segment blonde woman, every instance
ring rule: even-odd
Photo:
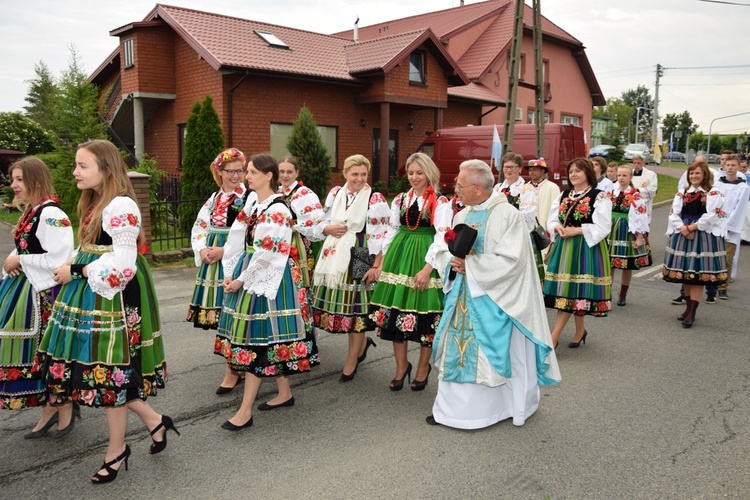
[[[369,317],[370,296],[381,273],[383,243],[390,219],[390,210],[383,195],[373,191],[367,183],[371,163],[362,155],[352,155],[345,160],[343,170],[346,183],[341,187],[334,187],[328,194],[325,205],[326,214],[316,227],[316,231],[326,237],[314,272],[313,301],[313,318],[316,327],[334,333],[345,333],[349,336],[348,354],[340,379],[341,383],[354,379],[358,366],[366,357],[369,346],[374,344],[371,339],[365,337],[365,331],[372,330],[374,326]],[[361,278],[355,279],[350,270],[353,248],[367,249],[359,252],[368,254],[372,260],[371,266]]]

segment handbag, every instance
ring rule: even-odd
[[[361,280],[374,263],[375,259],[375,256],[370,254],[368,247],[360,247],[354,246],[350,248],[351,254],[349,268],[349,276],[355,280]]]
[[[536,225],[531,232],[532,239],[533,239],[536,246],[540,251],[546,248],[550,245],[551,241],[547,234],[545,228],[537,221]]]

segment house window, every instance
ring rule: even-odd
[[[270,150],[272,155],[277,159],[290,154],[286,146],[292,131],[292,124],[280,123],[271,123],[270,128]],[[330,168],[335,168],[337,164],[337,127],[333,126],[327,126],[317,125],[318,131],[330,157],[331,161]]]
[[[134,47],[133,38],[129,38],[124,40],[123,39],[122,47],[123,67],[125,68],[134,67]]]
[[[527,115],[528,117],[528,123],[531,124],[535,123],[534,118],[534,110],[529,110]],[[550,123],[550,113],[545,111],[544,116],[544,123],[546,124]]]
[[[185,140],[187,132],[186,124],[178,124],[178,132],[179,154],[179,169],[181,170],[183,166],[183,162],[185,157]]]
[[[257,31],[253,31],[261,38],[271,47],[285,49],[290,50],[290,47],[288,45],[275,35],[271,33]]]
[[[521,53],[518,63],[518,80],[524,80],[525,68],[526,61],[525,60],[525,55]],[[511,56],[509,52],[507,60],[507,65],[510,76]]]
[[[561,122],[565,124],[570,124],[578,126],[580,126],[580,117],[578,116],[574,116],[562,114],[561,117]]]
[[[425,52],[412,52],[410,56],[409,75],[409,80],[411,84],[426,85],[425,68]]]

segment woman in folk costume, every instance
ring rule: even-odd
[[[374,325],[369,317],[370,297],[381,272],[383,241],[389,225],[390,210],[384,197],[379,193],[373,192],[367,182],[371,162],[362,155],[353,155],[344,160],[343,171],[346,182],[343,187],[334,187],[328,194],[325,205],[326,214],[315,230],[326,237],[314,272],[313,300],[314,322],[316,327],[334,333],[348,333],[348,354],[340,379],[341,383],[354,379],[358,365],[366,358],[367,350],[374,342],[365,336],[365,331],[373,329]],[[360,276],[354,277],[352,271],[367,265],[372,266]],[[351,262],[354,254],[356,262]]]
[[[176,430],[171,418],[156,413],[145,400],[163,387],[166,379],[166,365],[160,331],[159,308],[148,264],[139,252],[141,215],[119,150],[110,141],[94,140],[79,145],[73,174],[82,192],[78,207],[81,224],[79,231],[80,250],[71,264],[65,263],[55,271],[55,281],[63,285],[54,304],[50,320],[39,349],[38,359],[49,394],[50,404],[62,405],[59,419],[69,418],[68,400],[95,407],[104,407],[109,430],[109,441],[103,466],[91,479],[95,485],[115,480],[123,463],[127,466],[130,449],[125,443],[128,409],[136,413],[150,431],[153,442],[148,452],[154,454],[166,449],[168,429]]]
[[[645,243],[644,234],[649,233],[647,210],[640,193],[632,184],[632,170],[627,166],[620,166],[618,170],[618,184],[611,193],[612,206],[612,228],[609,240],[609,248],[613,277],[615,269],[622,269],[621,286],[617,306],[625,306],[628,290],[632,277],[633,270],[650,266],[652,262],[650,252]]]
[[[404,379],[411,374],[412,366],[408,361],[407,350],[407,341],[417,342],[421,346],[416,375],[410,389],[417,391],[425,389],[431,368],[432,342],[443,308],[443,285],[435,265],[436,252],[452,222],[453,213],[450,201],[434,191],[439,185],[439,171],[429,156],[422,153],[415,153],[409,157],[406,163],[406,173],[412,188],[408,191],[397,195],[392,202],[389,228],[383,246],[383,260],[382,273],[371,298],[373,312],[371,316],[378,328],[379,337],[384,340],[392,341],[396,363],[396,375],[390,384],[390,390],[397,391],[403,389]]]
[[[256,192],[257,197],[251,198],[232,226],[226,246],[223,264],[225,276],[225,301],[220,321],[215,352],[225,357],[234,370],[246,372],[246,379],[242,403],[236,414],[222,425],[225,430],[236,431],[253,425],[253,406],[264,377],[275,377],[279,393],[276,397],[260,405],[258,410],[268,410],[295,405],[288,376],[293,374],[306,372],[319,363],[318,353],[311,318],[307,289],[302,286],[303,280],[297,253],[292,248],[293,220],[290,211],[277,191],[279,170],[276,160],[269,154],[259,154],[251,157],[247,170],[248,187]]]
[[[223,284],[224,275],[221,261],[224,254],[224,247],[230,227],[244,206],[248,192],[242,181],[244,177],[246,158],[242,152],[235,148],[230,148],[220,153],[210,166],[213,178],[220,189],[211,195],[199,212],[191,233],[191,242],[198,271],[192,298],[186,320],[193,323],[196,328],[217,329],[224,296]],[[230,392],[241,380],[239,374],[233,373],[227,363],[224,379],[216,390],[217,395]]]
[[[43,405],[41,418],[35,428],[23,436],[30,439],[43,436],[57,422],[59,430],[53,434],[61,437],[73,427],[58,419],[57,407],[46,405],[46,391],[39,372],[33,369],[34,358],[60,287],[54,280],[54,271],[73,255],[74,238],[70,220],[57,204],[50,171],[42,161],[34,157],[25,157],[9,167],[9,176],[15,196],[13,205],[23,208],[23,213],[13,231],[14,249],[4,262],[0,287],[0,409],[16,410]],[[80,410],[76,404],[77,415],[80,419]]]
[[[521,212],[530,232],[536,227],[538,202],[536,192],[532,186],[524,181],[520,174],[523,167],[523,156],[513,153],[508,153],[503,156],[502,163],[502,169],[505,181],[494,186],[494,190],[505,195],[509,203]],[[531,237],[538,274],[541,281],[544,277],[544,265],[540,250],[536,245]]]
[[[724,196],[720,190],[712,187],[713,177],[705,162],[695,162],[687,169],[688,187],[676,194],[669,214],[667,233],[668,238],[665,253],[662,276],[665,281],[683,284],[685,297],[687,304],[686,310],[678,318],[687,329],[694,324],[696,310],[705,285],[709,284],[718,285],[728,279],[725,244],[726,226],[725,222],[726,214],[723,208]]]
[[[315,225],[317,221],[323,218],[324,211],[318,197],[312,190],[297,179],[299,172],[297,161],[294,157],[286,156],[279,160],[280,191],[291,211],[294,219],[294,230],[292,244],[298,253],[305,287],[309,287],[315,266],[315,261],[322,245],[322,235],[315,232]]]
[[[611,265],[606,238],[611,233],[612,203],[608,195],[596,188],[596,179],[592,163],[587,158],[577,158],[568,163],[567,170],[571,188],[562,192],[560,198],[553,203],[546,227],[554,240],[543,287],[545,306],[558,310],[555,325],[551,334],[556,347],[562,331],[572,314],[575,318],[575,339],[568,344],[568,348],[577,348],[587,337],[583,318],[587,315],[603,318],[611,308]]]

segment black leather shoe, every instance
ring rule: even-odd
[[[224,422],[221,427],[224,429],[231,431],[238,431],[242,429],[251,427],[253,424],[253,417],[251,417],[246,423],[240,426],[237,426],[233,424],[229,421]]]
[[[240,376],[234,386],[230,387],[225,387],[220,385],[217,389],[216,392],[217,395],[221,395],[229,393],[234,390],[237,386],[243,382],[245,380],[241,377]]]
[[[282,403],[274,405],[271,405],[266,402],[259,405],[257,410],[266,411],[271,410],[283,407],[290,407],[294,406],[295,402],[293,395],[290,399]]]
[[[355,368],[355,369],[352,373],[347,375],[342,372],[342,373],[339,380],[340,383],[350,382],[349,381],[353,380],[357,372],[357,368]]]
[[[45,435],[50,428],[55,425],[58,421],[58,415],[56,412],[45,424],[42,428],[36,431],[31,431],[26,433],[23,437],[26,439],[34,439],[39,438]]]
[[[366,359],[369,347],[371,346],[376,347],[375,343],[371,337],[367,337],[366,340],[366,345],[364,350],[361,356],[358,357],[357,362],[358,364],[363,362]]]
[[[433,415],[430,415],[425,418],[426,422],[430,425],[441,425],[440,423],[436,422],[436,421]]]

